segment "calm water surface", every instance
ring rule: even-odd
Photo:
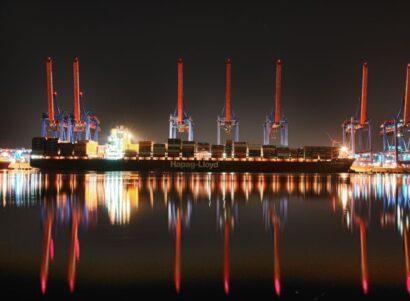
[[[0,277],[1,295],[16,298],[83,299],[93,297],[108,297],[133,300],[165,296],[169,299],[227,298],[290,299],[364,298],[391,297],[395,299],[408,299],[410,288],[409,219],[410,175],[302,174],[141,174],[134,173],[76,174],[10,173],[4,172],[0,174]]]

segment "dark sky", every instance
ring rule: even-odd
[[[403,1],[245,1],[118,1],[27,1],[3,0],[0,5],[0,52],[2,59],[0,71],[0,99],[2,106],[0,122],[0,146],[29,146],[32,137],[40,134],[40,117],[46,106],[45,58],[50,55],[53,59],[55,88],[58,92],[60,105],[66,111],[72,111],[72,59],[79,56],[81,88],[84,92],[87,107],[101,119],[103,130],[102,137],[104,142],[111,127],[122,124],[131,128],[138,137],[163,141],[167,138],[169,113],[176,107],[176,63],[179,56],[184,58],[184,93],[187,111],[193,117],[196,126],[195,139],[216,142],[216,117],[224,105],[225,83],[225,59],[232,58],[232,105],[240,120],[240,140],[262,143],[262,123],[274,104],[274,61],[280,57],[283,61],[283,110],[289,122],[290,146],[325,144],[330,142],[325,132],[341,140],[341,122],[356,112],[360,95],[362,62],[367,61],[369,66],[368,116],[373,120],[375,129],[399,110],[404,94],[406,65],[410,60],[410,6]],[[378,137],[375,143],[378,148],[382,141]]]

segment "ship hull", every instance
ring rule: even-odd
[[[335,173],[348,172],[353,162],[351,159],[337,159],[329,161],[262,161],[254,161],[248,160],[244,161],[218,160],[181,160],[125,159],[116,160],[98,159],[35,159],[31,158],[30,165],[41,170],[66,171],[129,171],[152,172],[253,172],[257,173],[286,172],[319,173]]]

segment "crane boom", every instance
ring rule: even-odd
[[[275,88],[276,96],[275,117],[275,122],[276,124],[280,123],[281,115],[281,111],[280,113],[281,107],[281,76],[282,64],[281,60],[278,60],[276,64],[276,84]]]
[[[77,124],[80,120],[80,96],[79,77],[79,62],[78,57],[74,58],[73,66],[74,78],[74,120]]]
[[[364,63],[363,65],[362,78],[362,82],[361,101],[361,108],[360,125],[364,126],[363,125],[366,123],[366,119],[367,99],[367,90],[368,74],[368,70],[367,63]]]
[[[407,67],[406,84],[405,97],[405,101],[404,112],[403,121],[404,125],[407,125],[409,120],[410,102],[410,64],[408,64]]]
[[[54,93],[53,86],[52,67],[52,59],[48,56],[46,63],[47,84],[47,88],[48,106],[48,117],[49,121],[54,121]]]
[[[178,123],[180,126],[183,122],[183,60],[180,58],[178,61],[178,107],[177,105],[178,111]]]
[[[229,58],[226,63],[226,97],[225,116],[225,121],[226,123],[230,123],[231,121],[231,61]]]

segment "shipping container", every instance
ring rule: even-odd
[[[138,146],[138,156],[141,157],[151,157],[153,141],[139,141]]]
[[[87,154],[87,146],[85,142],[79,141],[78,142],[74,144],[74,155],[77,156],[86,156]]]
[[[238,142],[234,142],[233,145],[233,156],[236,158],[246,158],[247,156],[247,143],[245,142],[240,141]]]
[[[151,149],[153,142],[154,141],[139,141],[138,146],[139,149],[143,148],[148,149],[146,148]]]
[[[153,145],[153,156],[156,157],[165,157],[166,151],[166,144],[161,143],[157,143]]]
[[[297,159],[299,154],[299,152],[297,148],[292,148],[290,149],[289,150],[290,154],[290,158],[295,159]]]
[[[96,157],[97,155],[97,153],[98,143],[94,141],[87,141],[86,144],[86,152],[87,156],[92,157]]]
[[[137,156],[137,152],[136,150],[128,149],[126,151],[125,149],[124,156],[126,158],[135,158]]]
[[[168,139],[168,141],[172,140],[171,143],[168,143],[167,152],[167,156],[170,157],[180,157],[181,150],[181,146],[180,139]],[[179,141],[174,141],[177,140]]]
[[[259,144],[250,144],[248,147],[248,157],[252,157],[253,158],[257,157],[261,157],[261,145]]]
[[[106,145],[98,145],[97,148],[97,156],[100,158],[104,158],[105,156],[106,149]]]
[[[177,144],[181,144],[181,139],[177,138],[168,138],[168,145],[171,144],[175,144],[173,145]]]
[[[182,157],[193,157],[195,154],[195,142],[193,141],[182,141],[182,147],[181,149]]]
[[[225,152],[225,148],[224,145],[212,145],[211,148],[211,154],[212,158],[223,158],[224,152]]]
[[[276,147],[276,154],[277,158],[284,159],[286,159],[290,157],[290,149],[287,147]]]
[[[226,140],[225,145],[225,150],[226,156],[227,158],[231,158],[232,157],[233,149],[233,144],[232,140],[228,140],[230,139]]]
[[[74,152],[74,145],[73,143],[65,142],[60,142],[59,145],[59,152],[60,156],[73,156]]]
[[[194,149],[184,149],[181,151],[182,157],[194,157],[195,154]]]
[[[210,152],[210,143],[204,142],[198,142],[197,145],[197,149],[198,153],[200,151],[205,151]]]
[[[45,155],[48,156],[57,156],[59,152],[58,143],[58,138],[47,138],[45,142]]]
[[[46,139],[43,137],[34,137],[32,140],[32,155],[44,155],[45,149]]]
[[[167,157],[175,158],[180,157],[180,151],[176,150],[168,149],[167,153]]]
[[[204,142],[198,142],[196,145],[196,158],[200,160],[205,159],[209,159],[211,156],[211,150],[210,143]]]
[[[274,145],[263,145],[262,147],[263,157],[269,159],[271,159],[276,158],[276,146]]]
[[[125,150],[128,151],[126,150],[131,150],[137,152],[139,151],[139,144],[134,143],[131,143],[127,144]]]

